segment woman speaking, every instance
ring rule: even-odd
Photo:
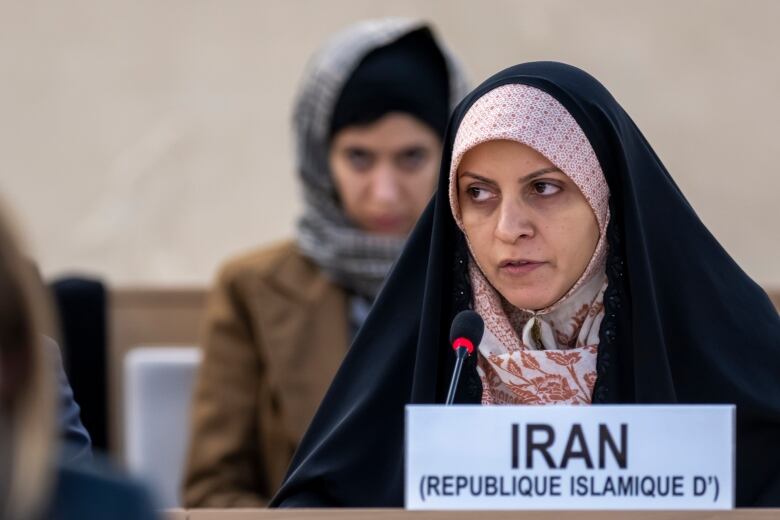
[[[737,408],[737,506],[780,504],[780,318],[766,294],[737,265],[703,225],[633,121],[599,82],[581,70],[560,63],[538,62],[510,67],[487,80],[460,103],[449,121],[437,194],[417,225],[301,443],[286,480],[272,504],[280,507],[321,506],[401,506],[403,502],[403,441],[405,404],[444,402],[455,357],[446,339],[451,320],[461,310],[472,309],[481,315],[486,328],[476,356],[468,357],[456,393],[456,402],[477,404],[734,403]],[[490,439],[464,439],[464,451],[471,443],[494,442]]]

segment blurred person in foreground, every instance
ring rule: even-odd
[[[336,35],[311,59],[295,104],[294,126],[297,142],[297,168],[303,187],[305,209],[295,240],[251,252],[226,263],[209,298],[202,340],[204,358],[194,395],[192,436],[184,485],[184,503],[189,507],[264,507],[281,482],[296,447],[413,225],[434,192],[444,133],[450,110],[467,90],[461,70],[426,25],[418,21],[391,19],[359,23]]]
[[[143,490],[118,478],[80,468],[69,468],[59,464],[61,447],[57,439],[57,375],[52,369],[50,348],[57,348],[41,332],[50,329],[47,325],[49,314],[43,289],[18,245],[0,210],[0,339],[0,518],[13,520],[44,519],[137,519],[156,518],[148,498]]]
[[[72,465],[88,465],[93,461],[91,436],[81,420],[81,409],[75,398],[74,393],[64,367],[63,354],[59,345],[52,337],[59,337],[57,330],[59,326],[58,320],[52,318],[46,325],[51,326],[51,330],[44,329],[44,350],[48,353],[50,368],[55,375],[57,383],[57,426],[61,443],[59,458],[60,462]],[[35,284],[44,287],[44,282],[37,265],[34,261],[28,259],[25,264]]]

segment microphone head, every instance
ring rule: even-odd
[[[452,323],[450,331],[450,342],[455,350],[461,347],[466,347],[470,355],[476,346],[481,342],[484,330],[484,323],[479,314],[472,310],[464,310],[457,314]]]

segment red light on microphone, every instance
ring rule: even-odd
[[[468,355],[472,354],[474,350],[474,346],[471,340],[464,337],[459,337],[454,340],[452,344],[452,348],[456,351],[461,347],[465,347]]]

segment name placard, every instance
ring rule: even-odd
[[[625,406],[621,405],[567,406],[468,406],[409,405],[406,409],[405,502],[408,509],[444,510],[451,509],[728,509],[734,507],[735,436],[735,407],[731,405]]]

